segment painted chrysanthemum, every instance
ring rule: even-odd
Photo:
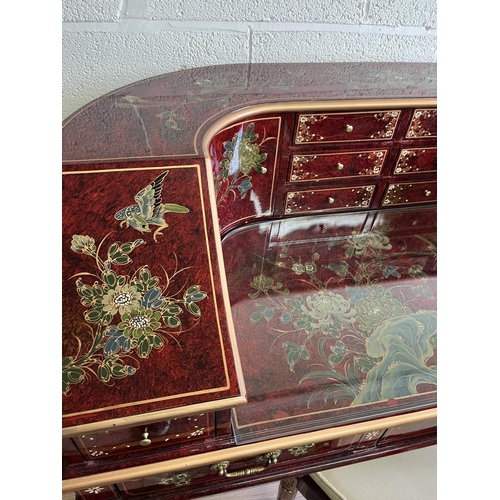
[[[365,234],[360,234],[356,231],[353,231],[351,235],[346,238],[346,255],[350,257],[355,256],[365,255],[369,249],[378,250],[390,250],[392,247],[387,236],[380,234],[367,233]]]
[[[108,291],[102,299],[103,309],[113,315],[114,315],[119,311],[122,316],[124,312],[129,312],[133,309],[137,309],[140,305],[141,293],[137,291],[137,287],[127,284],[117,287]]]
[[[324,325],[331,323],[335,317],[350,323],[354,322],[355,310],[350,310],[351,304],[342,295],[331,292],[320,291],[320,292],[306,298],[308,309],[303,306],[304,311],[306,311],[310,317],[317,321],[319,324]]]
[[[159,321],[162,312],[150,310],[142,306],[136,309],[133,309],[128,312],[124,312],[121,316],[122,321],[118,324],[117,328],[122,331],[124,336],[128,338],[132,337],[135,338],[139,338],[145,335],[147,336],[151,334],[156,330],[160,328],[161,324]]]

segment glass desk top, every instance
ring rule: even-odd
[[[412,209],[386,210],[307,217],[297,217],[253,224],[231,231],[222,242],[233,319],[249,402],[233,410],[233,426],[237,443],[243,443],[435,407],[437,396],[437,251],[436,207]]]

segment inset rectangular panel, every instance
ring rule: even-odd
[[[375,185],[367,185],[365,186],[359,186],[339,188],[315,189],[310,190],[292,191],[288,192],[286,196],[285,215],[308,212],[309,213],[331,210],[340,210],[350,208],[368,208],[375,190]]]
[[[391,140],[394,134],[401,111],[397,110],[380,110],[382,111],[362,112],[325,113],[319,114],[300,114],[297,119],[295,140],[295,144],[312,143],[326,143],[354,141]]]
[[[292,164],[289,181],[292,182],[315,181],[364,176],[375,176],[380,175],[387,154],[387,150],[377,150],[375,151],[360,151],[336,153],[299,155],[294,155],[292,159]]]

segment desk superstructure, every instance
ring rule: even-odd
[[[437,139],[436,65],[419,63],[313,63],[212,66],[158,76],[123,87],[84,106],[63,122],[63,368],[63,494],[70,498],[185,499],[267,481],[272,481],[436,443],[437,390],[436,237]]]

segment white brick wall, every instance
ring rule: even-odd
[[[62,108],[64,118],[86,103],[123,85],[152,76],[187,68],[217,64],[254,62],[351,61],[381,61],[436,62],[436,44],[437,15],[436,0],[307,0],[288,0],[284,2],[263,0],[62,0],[63,29],[62,50],[63,73],[62,78],[63,97]]]

